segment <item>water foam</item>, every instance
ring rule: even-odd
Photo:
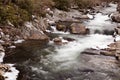
[[[10,66],[10,72],[6,72],[3,76],[5,77],[5,80],[17,80],[17,79],[19,72],[15,67],[12,67],[15,65],[11,64],[6,64]]]
[[[60,63],[61,64],[57,67],[61,68],[66,67],[66,68],[73,64],[73,63],[77,63],[77,59],[81,52],[82,52],[86,49],[88,48],[103,49],[109,47],[106,45],[108,45],[114,41],[113,37],[111,36],[104,35],[98,34],[91,34],[93,35],[88,35],[84,37],[78,36],[73,36],[76,37],[77,40],[72,42],[69,42],[68,44],[61,46],[56,47],[56,53],[52,54],[52,62]]]

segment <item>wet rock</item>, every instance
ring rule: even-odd
[[[115,32],[119,35],[120,35],[120,26],[119,26],[115,28]]]
[[[58,37],[56,38],[53,39],[53,40],[55,44],[61,45],[62,43],[62,39]]]
[[[120,2],[119,1],[117,8],[117,10],[120,14]]]
[[[74,17],[72,18],[79,19],[91,19],[87,16],[89,15],[82,15],[78,17]]]
[[[45,34],[45,30],[47,29],[43,29],[45,28],[40,26],[42,25],[38,24],[38,22],[35,23],[27,22],[23,28],[22,29],[22,35],[24,39],[29,40],[49,40],[49,37]]]
[[[82,24],[77,23],[73,23],[72,25],[71,23],[70,32],[73,34],[83,34],[81,35],[88,34],[89,33],[89,29],[87,28]]]
[[[67,44],[68,42],[68,41],[61,37],[57,37],[53,39],[54,43],[58,45]]]
[[[75,39],[71,38],[64,37],[63,39],[64,39],[70,42],[73,41],[75,41]]]
[[[109,45],[108,44],[109,47],[108,48],[101,51],[101,54],[108,56],[112,56],[117,57],[117,60],[120,60],[120,41],[116,41],[118,42],[112,43]]]
[[[85,14],[89,13],[89,10],[85,9],[79,9],[79,11]]]
[[[35,32],[35,30],[31,30],[30,33],[30,37],[29,35],[28,39],[35,40],[49,40],[48,36],[44,34],[43,34],[40,32],[36,30]]]
[[[62,24],[57,24],[56,27],[57,30],[60,31],[65,31],[66,30],[66,26]]]
[[[105,50],[101,50],[100,54],[107,56],[115,56],[115,51],[117,50],[112,49],[109,49]]]
[[[111,17],[112,21],[120,23],[120,13],[113,13]]]
[[[87,49],[81,53],[84,54],[95,55],[99,55],[100,53],[100,51],[95,49],[94,49],[90,48],[92,49]]]
[[[113,46],[110,47],[114,47],[116,49],[115,53],[115,57],[118,57],[119,61],[120,59],[120,41],[116,41],[118,42],[115,42]]]
[[[91,69],[95,71],[99,71],[104,70],[102,71],[103,73],[105,69],[105,71],[116,71],[116,69],[120,70],[119,69],[119,68],[116,63],[117,62],[115,58],[111,56],[97,55],[81,54],[80,57],[81,65],[82,63],[84,64],[80,66],[82,67]],[[114,72],[116,73],[118,72]]]
[[[103,30],[103,34],[108,35],[113,35],[114,34],[114,30]]]

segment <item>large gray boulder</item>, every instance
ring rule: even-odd
[[[37,23],[27,22],[23,28],[22,29],[22,35],[24,39],[29,40],[49,40],[49,37],[45,34],[45,30],[47,29],[45,29],[40,25]]]

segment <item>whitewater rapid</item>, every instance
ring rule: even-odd
[[[109,16],[108,16],[110,11],[110,13],[117,11],[116,10],[116,6],[117,8],[116,4],[110,4],[110,7],[106,8],[101,11],[106,12],[106,14],[104,13],[96,13],[96,15],[94,15],[95,18],[92,20],[84,21],[84,23],[83,23],[86,27],[90,29],[90,34],[88,35],[75,35],[71,34],[68,32],[66,33],[59,31],[56,30],[55,26],[51,26],[52,30],[53,28],[53,33],[58,33],[60,37],[67,37],[75,39],[75,41],[71,42],[67,42],[69,43],[61,46],[55,46],[55,51],[51,52],[53,54],[48,55],[48,58],[52,60],[50,61],[57,64],[56,69],[62,69],[66,68],[68,69],[73,66],[78,63],[77,60],[78,56],[79,58],[80,53],[89,48],[98,49],[103,49],[108,48],[108,45],[112,43],[114,43],[114,39],[112,35],[107,35],[102,33],[106,30],[110,31],[114,31],[114,29],[117,25],[116,23],[112,22]],[[120,37],[118,36],[117,36],[116,40],[120,40]],[[95,33],[96,30],[100,32],[101,33]],[[93,15],[88,14],[91,16],[93,16]],[[53,45],[55,44],[50,44]],[[112,10],[109,10],[110,9]]]

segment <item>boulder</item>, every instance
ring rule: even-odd
[[[57,37],[53,39],[54,43],[58,45],[61,45],[62,43],[62,39],[58,37]]]
[[[120,14],[120,2],[119,1],[117,8],[117,10]]]
[[[82,52],[82,54],[95,55],[99,55],[100,53],[100,51],[95,49],[89,48],[91,49],[87,49]]]
[[[66,30],[66,26],[62,24],[57,24],[56,27],[57,30],[60,31],[65,31]]]
[[[116,41],[118,42],[112,43],[109,45],[108,44],[109,47],[103,50],[102,49],[100,53],[107,56],[114,56],[118,59],[116,60],[120,60],[120,41]]]
[[[70,32],[73,34],[83,34],[81,35],[89,33],[89,29],[84,26],[83,24],[77,23],[73,23],[72,25],[71,23]]]
[[[120,13],[113,13],[111,17],[112,21],[120,23]]]
[[[82,15],[78,17],[74,17],[72,18],[79,19],[90,19],[88,15]]]
[[[67,37],[62,38],[70,42],[75,41],[75,39]]]
[[[38,39],[43,40],[48,40],[49,39],[47,35],[43,34],[43,33],[36,30],[35,32],[35,30],[31,30],[30,34],[31,34],[28,39],[36,40],[40,40]]]
[[[84,19],[90,19],[88,15],[81,15],[81,17],[79,18]]]
[[[111,51],[107,50],[103,50],[99,53],[106,56],[115,56],[115,50],[109,50]]]
[[[23,36],[24,39],[29,40],[49,40],[49,37],[41,31],[37,30],[31,30],[27,31],[26,29],[25,33],[26,32]]]
[[[45,33],[48,27],[49,26],[46,18],[39,18],[38,16],[38,19],[34,21],[30,22],[27,22],[22,26],[21,31],[22,37],[27,40],[47,40],[48,42],[49,38]]]
[[[53,39],[53,40],[56,45],[61,45],[69,43],[68,42],[68,41],[61,37],[57,37]]]
[[[120,26],[119,26],[115,28],[115,32],[119,35],[120,35]]]

